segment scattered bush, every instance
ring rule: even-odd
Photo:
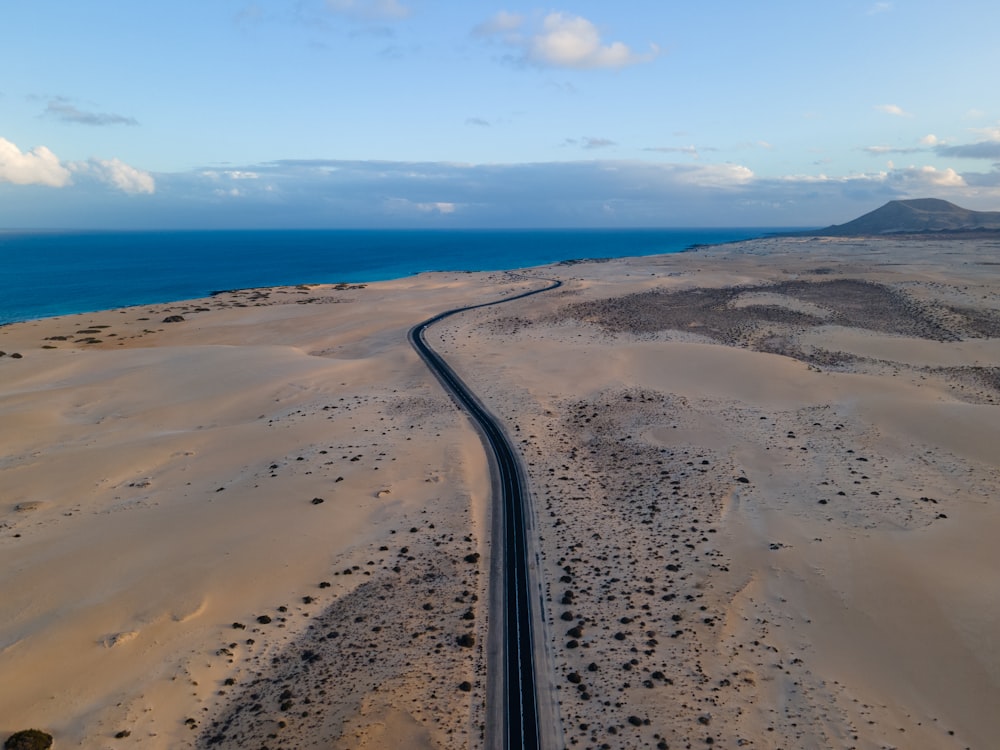
[[[4,750],[49,750],[52,746],[53,740],[52,736],[40,730],[34,729],[30,729],[17,732],[9,737],[4,744]]]

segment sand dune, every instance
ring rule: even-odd
[[[565,281],[561,290],[450,318],[428,336],[507,427],[531,474],[545,603],[543,615],[563,739],[579,747],[991,747],[1000,731],[999,599],[995,595],[1000,478],[1000,283],[991,240],[784,238],[707,248],[696,253],[548,267],[537,273]],[[22,358],[0,357],[0,674],[0,734],[38,725],[67,745],[86,747],[481,747],[483,733],[490,530],[488,470],[477,437],[405,343],[406,329],[442,309],[512,294],[539,282],[504,274],[431,274],[358,288],[308,287],[237,291],[207,299],[0,327],[0,348]]]
[[[2,328],[3,348],[24,354],[16,361],[5,357],[0,411],[3,415],[0,563],[0,657],[6,679],[0,690],[0,733],[41,725],[65,741],[103,748],[120,730],[149,747],[201,746],[211,734],[211,720],[225,711],[226,680],[243,680],[245,664],[302,637],[314,615],[351,595],[361,581],[399,576],[390,569],[412,529],[445,531],[457,557],[485,549],[486,467],[471,430],[454,411],[400,334],[425,311],[503,289],[511,282],[486,280],[483,289],[462,287],[444,276],[381,285],[378,290],[313,289],[309,296],[340,304],[294,305],[295,290],[256,295],[260,307],[232,308],[247,292],[192,303],[43,321]],[[451,731],[469,734],[473,696],[450,685],[449,694],[462,698],[443,729],[428,730],[439,746]],[[98,344],[52,341],[51,337],[97,325],[107,325]],[[393,603],[397,611],[420,613],[425,592],[403,592]],[[408,654],[410,668],[436,673],[438,666],[422,645]],[[473,680],[477,655],[456,648],[456,671]],[[413,302],[381,317],[374,312],[389,298],[411,296]],[[382,325],[399,340],[393,348],[373,345]],[[178,311],[188,319],[171,325],[156,322]],[[317,348],[348,351],[347,356],[311,354]],[[266,613],[276,621],[267,629],[255,621]],[[456,618],[449,629],[476,626]],[[475,578],[465,585],[479,593],[482,584]],[[347,719],[360,705],[341,707]],[[389,680],[380,666],[372,676]]]

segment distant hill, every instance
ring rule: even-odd
[[[807,233],[814,236],[865,236],[895,234],[963,233],[972,232],[1000,232],[1000,212],[985,212],[966,209],[944,200],[926,198],[907,200],[893,200],[883,206],[852,221]]]

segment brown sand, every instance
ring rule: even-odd
[[[997,592],[1000,464],[1000,241],[774,239],[705,249],[696,253],[550,267],[537,274],[566,282],[561,290],[448,319],[428,336],[506,424],[531,473],[546,609],[543,614],[563,743],[578,747],[728,747],[989,748],[1000,733],[1000,597]],[[23,358],[0,357],[0,602],[0,734],[38,725],[69,745],[107,747],[479,747],[482,732],[489,530],[487,468],[477,438],[404,342],[407,327],[441,309],[522,291],[539,283],[503,274],[431,274],[357,289],[289,288],[233,293],[206,300],[17,324],[0,329],[0,348]]]

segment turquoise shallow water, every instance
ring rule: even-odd
[[[0,324],[43,317],[204,296],[216,290],[304,283],[357,282],[396,278],[430,270],[501,270],[533,266],[569,259],[636,256],[683,251],[693,245],[719,243],[762,236],[780,229],[719,229],[561,230],[462,230],[440,231],[325,230],[124,232],[0,232]]]

